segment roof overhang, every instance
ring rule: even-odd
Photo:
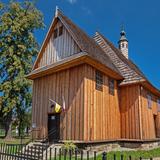
[[[34,70],[29,74],[25,77],[32,80],[33,80],[37,78],[45,76],[56,72],[70,68],[76,66],[86,63],[90,65],[113,78],[117,80],[123,80],[123,77],[118,73],[107,67],[103,64],[99,62],[92,57],[88,55],[88,54],[84,52],[80,52],[80,53],[73,55],[62,60],[54,63],[50,65],[39,68]]]
[[[153,86],[148,80],[142,79],[140,80],[128,82],[124,84],[121,84],[118,86],[123,87],[131,85],[141,85],[155,95],[159,97],[160,97],[160,90]]]
[[[160,90],[153,86],[149,81],[146,81],[140,84],[145,88],[146,88],[155,95],[159,97],[160,97]]]

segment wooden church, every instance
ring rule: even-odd
[[[96,32],[94,38],[90,37],[67,17],[57,8],[55,16],[44,41],[31,72],[27,77],[33,81],[32,125],[34,138],[42,139],[48,137],[50,141],[54,140],[59,141],[71,140],[78,143],[91,143],[123,140],[140,141],[157,140],[160,136],[160,91],[154,87],[136,65],[128,58],[128,43],[125,31],[122,29],[119,43],[119,48],[117,48],[107,39],[101,34]]]

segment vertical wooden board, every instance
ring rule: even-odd
[[[84,87],[85,81],[85,66],[84,64],[82,70],[83,80],[81,84],[81,118],[82,122],[80,128],[81,128],[81,132],[79,133],[81,133],[80,138],[82,140],[84,140],[84,131],[85,133],[84,126],[85,128],[84,123],[85,123],[84,120],[84,113],[85,115],[84,111],[85,103],[84,104],[85,96],[85,85]]]
[[[108,103],[107,102],[108,106],[108,131],[107,129],[108,133],[108,139],[111,139],[112,134],[111,131],[112,123],[111,125],[112,119],[109,117],[112,116],[111,111],[112,111],[112,107],[110,105],[111,101],[109,91],[109,78],[108,80],[108,92],[107,90]]]
[[[93,72],[91,72],[92,76],[92,81],[91,85],[92,83],[91,88],[91,122],[92,134],[91,139],[93,142],[94,138],[94,125],[95,121],[94,114],[95,110],[94,112],[94,97],[95,83],[95,79],[94,81],[95,77],[94,70],[93,67],[91,71]]]
[[[132,89],[131,85],[130,87],[129,85],[128,90],[129,88],[128,97],[132,97],[132,98],[129,98],[128,108],[129,110],[128,114],[129,124],[129,138],[132,139],[133,137],[133,132],[135,132],[131,129],[133,129],[132,126],[133,128],[132,124],[133,125],[132,121],[133,117],[132,113],[133,115],[132,111],[132,107],[134,108],[134,106],[132,106],[132,103],[133,99],[133,95],[134,97],[133,92],[134,88]]]
[[[93,77],[94,81],[93,84],[94,82],[93,89],[94,87],[93,91],[94,89],[93,97],[93,101],[94,105],[93,103],[94,107],[94,140],[98,139],[97,138],[97,132],[96,134],[97,128],[97,120],[96,115],[97,117],[97,111],[96,98],[96,92],[95,85],[96,87],[95,80],[95,70],[93,70]]]
[[[84,111],[84,140],[88,141],[87,140],[88,136],[87,138],[88,132],[88,115],[87,117],[88,111],[88,107],[86,106],[88,106],[87,91],[88,84],[87,75],[87,65],[85,65],[85,72],[84,87],[84,106],[85,104]]]
[[[66,89],[65,93],[66,97],[66,124],[65,122],[66,130],[66,140],[70,139],[69,138],[69,132],[70,132],[69,128],[68,124],[69,126],[68,122],[69,124],[69,114],[70,100],[70,72],[71,71],[67,70],[66,75],[66,84],[65,82],[66,86],[65,91]]]
[[[137,96],[136,92],[138,89],[138,88],[136,85],[133,90],[133,95],[134,95],[132,103],[132,116],[133,114],[132,124],[133,128],[132,129],[133,134],[132,138],[135,139],[136,139],[136,127],[139,127],[135,124],[137,123],[136,118],[136,113],[138,116],[138,111],[136,109],[136,102],[138,98],[138,94]],[[134,106],[133,104],[134,102]]]
[[[69,77],[70,87],[69,86],[70,90],[69,95],[70,93],[69,100],[69,105],[70,103],[69,108],[69,126],[68,124],[69,128],[69,139],[72,139],[73,135],[73,131],[71,130],[73,130],[72,126],[73,128],[73,120],[72,111],[73,107],[72,109],[73,105],[73,103],[74,91],[73,93],[74,89],[74,84],[75,86],[73,77],[74,73],[73,75],[73,70],[70,70],[70,79]]]
[[[75,84],[76,88],[75,86],[76,94],[76,95],[75,98],[76,96],[75,101],[75,125],[74,138],[75,140],[78,139],[79,129],[78,121],[79,119],[79,89],[78,89],[80,77],[79,76],[79,67],[77,67],[77,71],[75,75],[76,76],[75,79],[76,77],[75,81],[76,85]]]
[[[42,138],[45,137],[46,133],[46,130],[44,126],[47,126],[48,125],[47,121],[48,123],[48,114],[49,98],[48,100],[49,94],[49,85],[45,86],[45,82],[49,82],[49,78],[48,76],[44,78],[43,81],[43,92],[42,90],[43,94],[43,97],[41,97],[42,101],[41,116],[41,121],[42,119],[41,123],[43,124],[41,127],[41,136]]]
[[[67,140],[67,136],[68,126],[67,124],[68,120],[68,116],[67,112],[68,114],[69,100],[69,70],[68,70],[66,71],[65,72],[65,80],[64,84],[65,86],[64,90],[65,94],[64,92],[65,107],[65,116],[64,129],[64,133],[65,131],[64,135],[64,139]]]
[[[91,79],[92,77],[91,72],[92,68],[90,67],[88,67],[88,90],[87,88],[88,96],[88,141],[92,140],[91,139],[91,86],[92,80]]]
[[[64,91],[65,87],[65,80],[66,74],[65,76],[65,71],[62,72],[61,80],[62,78],[61,83],[61,104],[63,109],[64,106],[63,105],[65,98],[65,89]],[[61,139],[65,139],[65,130],[64,132],[65,126],[65,114],[64,110],[63,110],[60,116],[61,126],[61,130],[60,128],[61,136],[60,134],[61,138]]]
[[[106,90],[105,94],[106,104],[106,139],[109,139],[110,134],[109,133],[110,128],[109,123],[110,125],[109,121],[109,117],[110,115],[109,108],[110,108],[109,105],[109,92],[108,81],[108,77],[105,77],[105,82]]]
[[[90,106],[89,101],[89,81],[90,83],[89,78],[89,67],[90,66],[86,65],[86,91],[85,89],[86,95],[86,101],[85,99],[86,105],[86,114],[85,112],[86,116],[86,119],[87,117],[85,124],[86,122],[86,132],[87,130],[86,135],[86,141],[90,140],[89,139],[89,117],[90,119],[89,114],[89,104]]]
[[[71,78],[70,76],[72,84],[72,85],[71,89],[72,87],[71,92],[72,90],[71,99],[71,106],[69,107],[71,107],[70,111],[72,112],[70,113],[71,119],[71,139],[75,140],[74,139],[74,134],[75,122],[74,118],[75,118],[74,114],[75,116],[75,106],[74,104],[75,100],[74,99],[75,95],[74,97],[75,92],[74,94],[75,90],[75,69],[73,68],[71,72]],[[73,76],[74,74],[74,78]]]
[[[75,87],[74,86],[75,91],[73,92],[75,92],[73,105],[74,107],[73,113],[74,115],[73,119],[75,120],[73,120],[74,124],[73,131],[73,135],[74,141],[76,138],[77,131],[76,131],[78,127],[76,124],[77,122],[77,107],[78,105],[76,104],[79,103],[79,100],[77,99],[78,89],[77,84],[78,86],[77,80],[78,82],[78,66],[75,71],[74,83]],[[77,100],[77,103],[76,102]]]
[[[116,87],[115,85],[116,90],[115,99],[116,111],[117,117],[116,115],[117,129],[115,127],[115,134],[117,139],[118,139],[122,138],[120,136],[121,131],[120,124],[120,106],[118,105],[120,105],[119,101],[119,97],[118,84],[116,80],[115,83]],[[118,133],[117,131],[118,129]]]
[[[103,128],[103,139],[107,139],[106,132],[106,126],[107,128],[106,123],[106,116],[107,112],[106,105],[106,76],[104,76],[103,79],[103,100],[102,98],[103,102],[103,114],[102,112],[103,116],[102,114],[103,118],[103,125],[104,123]]]
[[[121,88],[122,92],[122,96],[120,97],[123,97],[121,102],[122,104],[120,105],[124,106],[122,108],[122,114],[123,112],[122,117],[122,134],[124,135],[123,138],[124,138],[128,137],[126,135],[126,118],[125,114],[126,110],[126,99],[125,101],[126,94],[124,89],[122,90]]]
[[[141,117],[140,113],[141,114],[140,110],[142,109],[139,107],[142,107],[138,104],[141,104],[140,100],[141,102],[140,96],[139,89],[140,91],[140,86],[137,86],[136,90],[135,88],[135,95],[139,97],[136,99],[135,106],[135,112],[134,110],[135,118],[135,139],[138,138],[136,139],[141,139],[140,133],[141,135],[140,131],[141,123],[142,123],[140,119]]]
[[[63,98],[62,100],[63,92],[62,94],[63,88],[63,83],[64,71],[60,72],[59,76],[60,74],[59,81],[59,92],[58,90],[59,94],[58,102],[62,107],[63,103]],[[63,111],[60,115],[60,139],[63,139]]]

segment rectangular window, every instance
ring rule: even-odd
[[[60,37],[63,33],[63,27],[62,25],[59,29],[59,35]]]
[[[152,98],[150,94],[148,94],[147,97],[148,108],[151,109],[152,107]]]
[[[109,94],[114,95],[114,79],[109,78]]]
[[[160,99],[158,99],[157,102],[158,112],[160,112]]]
[[[103,89],[103,74],[101,72],[97,71],[96,72],[96,78],[95,76],[96,82],[96,89],[102,91]]]
[[[56,39],[58,35],[58,29],[55,29],[54,32],[54,39]]]

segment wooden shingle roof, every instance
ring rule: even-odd
[[[53,64],[38,68],[37,65],[44,52],[46,46],[54,30],[54,27],[59,20],[60,20],[69,33],[77,44],[81,51],[78,56],[81,57],[85,55],[87,57],[103,65],[116,76],[120,78],[117,79],[123,79],[123,76],[122,76],[117,68],[110,58],[97,43],[82,30],[76,25],[67,17],[58,9],[56,12],[55,16],[50,27],[45,39],[43,43],[40,51],[38,55],[32,70],[31,73],[26,77],[30,78],[33,77],[31,76],[36,77],[36,75],[46,72],[47,74],[47,71],[52,69],[52,66],[54,66],[54,64],[58,64],[61,62],[65,63],[69,61],[67,60],[70,59],[72,60],[76,57],[73,55],[71,56],[63,59],[58,62],[53,62]]]
[[[74,39],[77,43],[81,50],[83,52],[87,53],[87,55],[103,64],[111,69],[121,75],[119,71],[116,67],[115,65],[110,58],[96,42],[90,37],[81,29],[76,25],[67,17],[59,10],[58,9],[57,19],[58,17],[65,26],[71,34],[72,35]]]
[[[146,81],[147,79],[143,73],[140,70],[132,61],[128,59],[123,55],[119,49],[118,49],[108,40],[101,34],[97,32],[95,33],[94,39],[104,51],[110,58],[117,68],[121,74],[124,78],[124,79],[121,83],[121,85],[126,84],[138,82]]]

